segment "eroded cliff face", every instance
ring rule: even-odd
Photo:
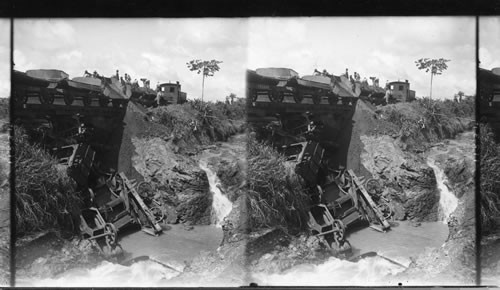
[[[192,157],[176,153],[179,149],[169,141],[159,138],[153,138],[147,139],[133,138],[132,141],[136,149],[136,153],[132,158],[134,167],[138,173],[142,175],[145,181],[151,184],[158,189],[156,199],[163,201],[167,205],[171,218],[176,215],[179,221],[194,224],[211,224],[211,214],[212,196],[209,191],[209,185],[206,173],[200,168],[198,163]]]
[[[458,200],[457,206],[447,219],[449,234],[446,242],[438,249],[428,249],[414,261],[405,275],[421,275],[432,283],[441,280],[451,284],[474,284],[476,272],[476,244],[475,239],[476,235],[475,204],[475,169],[474,152],[475,148],[474,135],[471,131],[459,135],[455,140],[446,140],[433,146],[429,153],[433,155],[437,165],[444,171],[447,181],[446,185]]]
[[[361,161],[363,165],[371,174],[374,178],[379,180],[384,190],[384,195],[390,200],[394,210],[396,220],[403,220],[407,219],[417,221],[437,221],[438,217],[438,208],[439,194],[436,188],[436,179],[433,170],[426,163],[425,159],[420,155],[410,153],[403,151],[399,145],[397,140],[389,136],[384,135],[380,136],[361,136],[364,147],[361,157]]]

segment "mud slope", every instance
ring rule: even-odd
[[[347,127],[341,132],[340,139],[341,145],[339,154],[344,156],[345,160],[345,165],[347,169],[352,169],[358,176],[371,176],[370,172],[362,165],[361,156],[364,146],[360,136],[384,134],[394,134],[394,129],[392,125],[381,119],[372,106],[361,100],[357,102],[356,109],[352,118],[352,129]]]

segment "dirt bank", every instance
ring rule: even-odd
[[[450,284],[454,285],[475,284],[475,265],[476,257],[475,228],[475,190],[474,173],[475,169],[474,162],[475,139],[473,132],[467,132],[460,135],[455,140],[445,140],[437,144],[430,150],[447,177],[447,184],[458,199],[458,204],[448,219],[449,234],[446,241],[442,247],[428,250],[416,259],[405,274],[408,278],[414,275],[420,275],[431,284]]]
[[[9,285],[10,273],[10,193],[10,184],[9,180],[10,166],[10,148],[8,131],[0,132],[0,285],[4,286]],[[5,128],[7,120],[2,118],[6,116],[0,116],[0,128]]]

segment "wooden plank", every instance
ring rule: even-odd
[[[362,195],[364,199],[372,209],[377,216],[377,217],[380,221],[382,225],[384,230],[389,229],[390,225],[388,221],[383,217],[383,215],[378,208],[378,207],[372,199],[371,197],[359,180],[358,178],[350,168],[348,171],[354,182],[356,187],[358,188]]]
[[[119,173],[119,174],[122,179],[123,180],[127,190],[131,193],[150,221],[152,226],[155,230],[155,234],[161,232],[162,230],[161,226],[156,222],[154,216],[149,209],[144,203],[142,199],[138,193],[133,186],[131,186],[130,182],[127,178],[123,172]]]

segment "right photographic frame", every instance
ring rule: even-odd
[[[250,221],[254,235],[249,238],[247,259],[252,280],[259,285],[287,286],[378,285],[476,285],[478,281],[476,246],[475,154],[476,150],[476,17],[312,17],[308,18],[251,18],[248,23],[247,120],[249,129],[247,178],[249,186]],[[262,244],[272,239],[277,246],[265,248]],[[273,231],[262,231],[270,225],[275,225]]]
[[[478,67],[479,100],[480,151],[479,161],[480,171],[480,210],[481,228],[480,235],[481,245],[480,249],[481,279],[481,285],[497,285],[500,280],[500,180],[499,176],[500,168],[500,36],[500,15],[490,17],[479,17],[479,60]]]

